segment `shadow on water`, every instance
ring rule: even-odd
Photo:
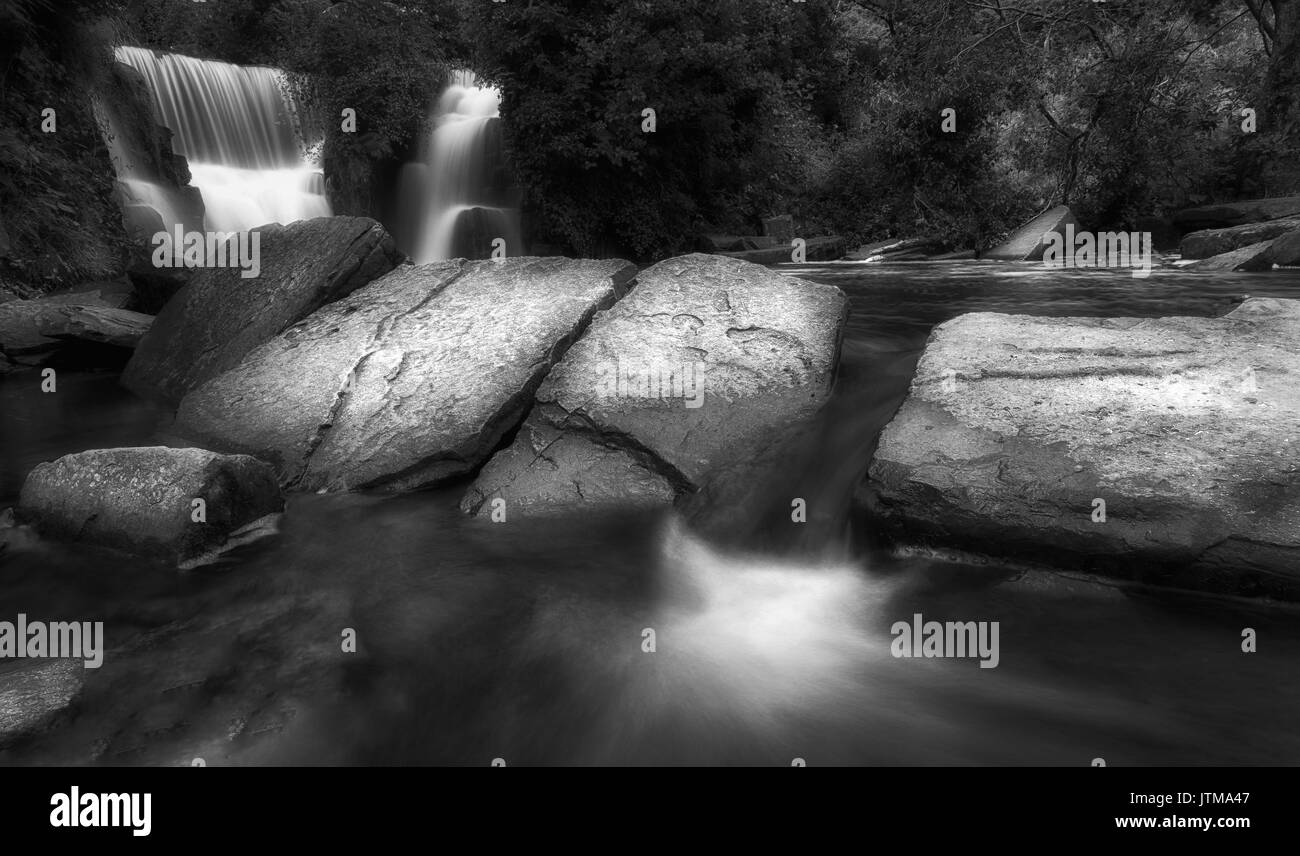
[[[0,763],[217,764],[376,764],[681,763],[1069,764],[1300,764],[1300,738],[1292,724],[1300,692],[1291,677],[1300,652],[1295,608],[1187,595],[1141,593],[1062,576],[892,556],[862,538],[848,550],[848,497],[865,470],[876,436],[901,401],[932,325],[967,310],[1102,315],[1223,314],[1240,293],[1285,295],[1300,278],[1155,273],[1148,281],[1092,271],[1046,277],[1032,267],[964,265],[824,266],[797,269],[805,277],[842,286],[854,304],[835,398],[781,458],[777,494],[754,506],[744,550],[695,535],[673,512],[491,522],[460,515],[458,487],[388,498],[362,495],[294,496],[279,537],[240,550],[204,573],[178,574],[91,549],[32,541],[14,545],[0,561],[0,615],[105,621],[109,649],[103,668],[87,672],[77,704],[45,733],[0,751]],[[159,414],[115,389],[111,374],[62,378],[58,395],[40,397],[30,374],[0,379],[4,471],[0,502],[11,503],[26,471],[38,462],[82,447],[147,443]],[[919,612],[927,619],[1000,622],[998,668],[981,669],[975,659],[895,659],[890,652],[890,626]],[[808,499],[809,523],[790,522],[790,495]],[[1259,653],[1240,652],[1242,627],[1258,631]],[[357,653],[341,651],[344,630],[356,631]]]

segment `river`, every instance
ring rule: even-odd
[[[850,512],[849,498],[867,465],[875,438],[902,400],[929,330],[938,322],[971,311],[1104,316],[1218,315],[1232,309],[1234,297],[1300,295],[1300,271],[1262,275],[1156,271],[1146,280],[1111,271],[1046,271],[1031,265],[952,263],[783,265],[782,271],[844,288],[853,302],[836,394],[779,477],[809,500],[807,525],[772,527],[769,510],[755,509],[743,550],[694,536],[672,513],[582,515],[543,522],[467,519],[456,507],[464,485],[395,497],[350,494],[291,496],[280,536],[241,549],[201,572],[176,573],[86,548],[28,541],[0,554],[0,618],[105,621],[108,651],[102,669],[88,670],[78,702],[44,734],[0,752],[4,764],[466,764],[776,764],[920,764],[1300,764],[1299,610],[1293,606],[1187,594],[1146,592],[1069,576],[890,554]],[[89,447],[148,444],[163,415],[117,387],[114,373],[60,373],[57,393],[41,394],[36,372],[0,377],[0,507],[13,504],[25,473],[41,461]],[[927,619],[1000,622],[999,666],[982,670],[974,659],[896,659],[890,655],[890,626],[920,611]],[[1249,626],[1258,636],[1258,652],[1242,653],[1241,632]],[[356,652],[341,650],[348,630],[356,632]],[[771,504],[788,510],[788,491]]]

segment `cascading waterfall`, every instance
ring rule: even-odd
[[[295,106],[284,92],[285,74],[274,68],[248,67],[124,46],[116,48],[116,58],[141,73],[152,91],[162,122],[174,132],[173,149],[188,158],[192,185],[199,188],[205,203],[205,228],[215,231],[244,230],[272,222],[284,223],[331,214],[320,169],[307,159]],[[126,174],[122,180],[145,204],[155,204],[149,197],[150,189]],[[168,211],[159,210],[167,221]]]
[[[504,240],[507,255],[521,254],[517,210],[504,202],[509,193],[498,185],[499,157],[495,157],[490,130],[499,116],[500,92],[492,87],[479,86],[472,71],[457,71],[437,102],[432,120],[432,130],[423,147],[421,163],[405,165],[401,179],[406,196],[405,207],[416,224],[409,241],[412,257],[418,264],[462,256],[474,258],[488,257],[495,238]]]

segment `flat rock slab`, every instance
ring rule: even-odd
[[[273,463],[285,485],[312,490],[380,489],[394,491],[418,488],[468,473],[479,466],[523,418],[542,379],[599,309],[613,305],[637,271],[626,261],[520,257],[494,261],[451,261],[399,268],[346,299],[325,307],[252,353],[237,368],[210,381],[183,399],[175,430],[212,448],[248,452]]]
[[[1185,270],[1216,271],[1235,271],[1254,272],[1270,270],[1273,265],[1271,250],[1273,240],[1266,240],[1197,261],[1184,267]]]
[[[1182,239],[1179,250],[1183,259],[1205,259],[1257,243],[1272,240],[1289,232],[1300,230],[1300,218],[1287,218],[1220,229],[1212,229],[1193,232]]]
[[[1043,318],[987,313],[963,315],[936,328],[920,361],[909,396],[883,433],[861,498],[878,526],[898,542],[1015,558],[1185,588],[1294,598],[1300,595],[1300,349],[1300,301],[1254,297],[1223,318]],[[1105,521],[1094,521],[1099,499],[1105,502]]]
[[[27,356],[45,353],[58,349],[66,338],[117,345],[134,348],[152,323],[152,317],[122,309],[105,300],[98,290],[77,294],[54,295],[30,300],[18,300],[0,304],[0,351],[13,356]]]
[[[69,339],[106,344],[126,348],[136,348],[153,323],[153,316],[121,309],[96,306],[82,306],[70,304],[49,307],[36,319],[37,328],[42,335],[55,339]]]
[[[162,309],[148,334],[144,337],[123,374],[122,383],[140,396],[173,404],[202,383],[238,365],[247,354],[324,305],[345,296],[392,269],[401,258],[391,237],[378,222],[360,217],[324,217],[283,225],[273,224],[254,230],[259,233],[260,271],[256,277],[243,278],[239,266],[202,268]]]
[[[789,427],[816,412],[830,393],[837,367],[842,330],[848,311],[847,297],[837,288],[787,277],[760,266],[715,255],[695,254],[664,261],[642,272],[628,296],[597,318],[536,391],[537,405],[513,445],[492,459],[461,503],[463,511],[489,514],[494,498],[506,499],[507,507],[559,511],[589,502],[607,506],[664,503],[699,488],[718,472],[741,466]]]
[[[1185,231],[1231,227],[1245,224],[1296,216],[1300,216],[1300,196],[1245,200],[1237,202],[1216,204],[1181,210],[1174,215],[1173,222]]]
[[[209,561],[225,550],[272,531],[270,518],[283,510],[283,501],[273,470],[265,463],[244,455],[223,455],[195,448],[136,447],[89,450],[39,465],[26,477],[16,514],[19,522],[32,525],[40,534],[53,539],[99,545],[188,567]],[[194,501],[203,500],[203,520],[198,520]]]
[[[1046,251],[1046,242],[1043,236],[1051,231],[1064,235],[1068,225],[1074,225],[1077,231],[1079,224],[1072,211],[1066,206],[1062,205],[1053,208],[1029,221],[1015,230],[1005,242],[984,253],[982,258],[1007,261],[1037,261],[1042,259]]]
[[[50,723],[75,700],[83,684],[84,661],[71,659],[26,659],[22,660],[0,660],[0,747],[37,733]],[[9,615],[3,620],[14,621],[15,615]]]

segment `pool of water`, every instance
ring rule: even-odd
[[[86,671],[79,700],[47,732],[0,751],[5,764],[360,764],[660,764],[1013,764],[1300,764],[1300,682],[1300,610],[1293,606],[1182,594],[1141,592],[1082,578],[892,555],[851,515],[849,498],[866,468],[876,436],[900,403],[933,324],[968,311],[1107,316],[1220,315],[1242,296],[1300,295],[1300,272],[1228,276],[1157,270],[1146,280],[1106,271],[1046,271],[1034,266],[958,263],[781,265],[784,272],[840,286],[853,301],[835,397],[770,476],[778,488],[740,503],[735,522],[742,536],[723,542],[691,532],[673,513],[592,515],[543,522],[471,520],[456,510],[463,485],[401,496],[293,495],[278,536],[232,553],[219,565],[185,575],[87,548],[25,540],[0,555],[0,616],[105,622],[108,651],[102,669]],[[25,473],[42,460],[91,447],[148,444],[163,415],[117,388],[114,373],[64,374],[55,394],[41,394],[36,373],[0,377],[0,508],[13,503]],[[927,619],[1000,622],[1000,664],[984,670],[972,659],[895,659],[890,626],[919,612]],[[809,522],[785,527],[791,494],[808,498]],[[1258,634],[1258,653],[1240,651],[1246,626]],[[341,650],[346,630],[356,632],[357,652]]]

